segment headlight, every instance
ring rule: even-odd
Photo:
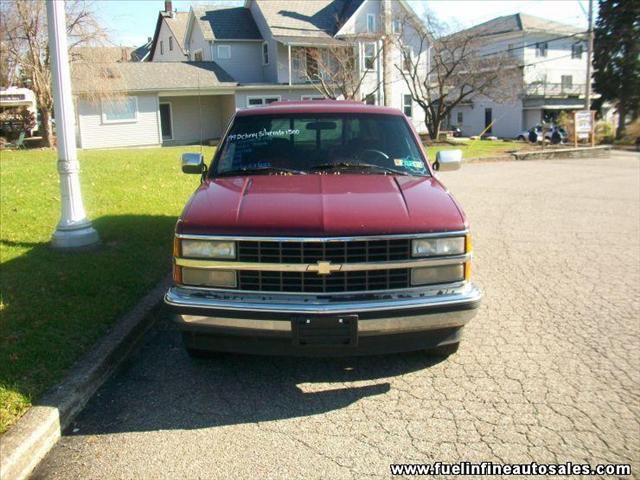
[[[218,287],[237,288],[237,280],[236,271],[230,270],[212,270],[193,268],[187,268],[183,267],[181,272],[182,274],[182,282],[186,285],[212,287]]]
[[[424,267],[411,269],[411,281],[412,285],[423,285],[447,283],[455,282],[464,280],[464,264],[460,264],[456,265],[452,265],[433,267]]]
[[[463,254],[465,253],[465,237],[433,238],[416,239],[412,241],[412,256],[415,257],[441,256]]]
[[[235,248],[235,242],[229,241],[217,241],[195,240],[182,240],[181,246],[182,248],[182,256],[189,258],[205,258],[228,259],[232,259],[236,257]]]

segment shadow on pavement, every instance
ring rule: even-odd
[[[191,359],[183,348],[180,334],[173,326],[168,311],[162,308],[156,313],[160,317],[155,327],[149,332],[141,349],[128,360],[124,368],[101,388],[65,434],[70,435],[83,435],[180,429],[193,429],[309,416],[347,407],[362,398],[387,393],[391,385],[384,379],[427,368],[443,360],[442,358],[431,358],[420,352],[410,354],[343,358],[314,358],[226,355],[209,359]],[[362,382],[356,387],[349,382]]]

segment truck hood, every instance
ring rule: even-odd
[[[338,236],[419,233],[464,230],[465,218],[453,198],[436,178],[381,175],[266,175],[220,178],[204,182],[192,196],[183,213],[179,227],[179,233],[197,234],[284,236]]]

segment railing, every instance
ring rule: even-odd
[[[585,84],[572,84],[570,85],[561,83],[539,82],[525,84],[525,96],[548,97],[580,96],[584,95],[585,89]]]

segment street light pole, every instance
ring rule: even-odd
[[[99,239],[97,232],[93,229],[90,221],[86,216],[82,200],[79,178],[79,165],[75,140],[74,115],[67,45],[65,14],[65,2],[61,0],[47,1],[48,35],[51,63],[58,158],[57,166],[60,179],[61,207],[61,218],[52,237],[52,246],[63,249],[85,247],[97,243]]]
[[[588,19],[588,35],[587,58],[586,80],[585,91],[585,109],[590,111],[591,105],[591,66],[593,47],[593,0],[589,0]]]

